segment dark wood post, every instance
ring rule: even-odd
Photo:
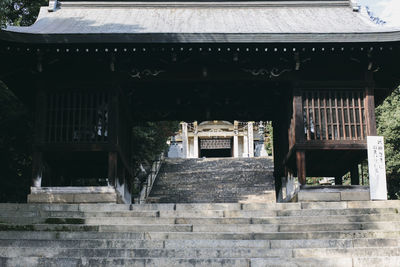
[[[304,125],[302,95],[300,89],[293,89],[293,110],[295,133],[295,145],[304,142]],[[301,185],[306,185],[306,158],[305,151],[296,149],[296,154],[297,176],[299,181]]]
[[[41,187],[42,180],[44,172],[43,153],[41,152],[35,151],[33,152],[32,163],[32,186],[35,187]]]
[[[354,165],[356,166],[353,166],[351,170],[350,169],[351,179],[351,185],[360,185],[359,172],[358,164]]]
[[[108,156],[108,178],[112,186],[116,187],[116,181],[118,173],[118,154],[117,150],[118,146],[118,139],[119,131],[118,127],[119,122],[118,118],[119,114],[118,101],[118,94],[117,90],[110,93],[110,104],[109,129],[110,137],[109,141],[111,149]]]
[[[335,185],[343,185],[343,180],[342,176],[336,176],[335,179]]]
[[[118,167],[118,163],[117,158],[118,160],[118,156],[117,152],[113,151],[110,151],[108,157],[108,175],[109,183],[113,186],[117,185],[116,184],[116,182]]]
[[[295,142],[296,144],[304,142],[304,123],[303,110],[302,95],[300,90],[298,89],[294,89],[293,94],[293,114],[294,118],[295,136]]]
[[[297,176],[299,181],[301,185],[305,185],[306,183],[306,163],[305,152],[303,151],[296,151],[296,158],[297,172]]]
[[[46,132],[47,106],[46,93],[42,90],[38,90],[36,94],[36,103],[35,126],[35,144],[40,145],[45,142]],[[41,187],[42,180],[44,175],[44,164],[43,153],[40,151],[34,151],[32,157],[32,187]]]
[[[377,134],[376,125],[375,110],[374,89],[373,75],[372,72],[367,72],[366,76],[367,84],[365,101],[365,105],[367,129],[367,136],[376,136]]]

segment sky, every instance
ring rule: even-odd
[[[383,20],[387,22],[386,25],[393,26],[399,26],[400,28],[400,0],[358,0],[358,2],[362,7],[368,6],[372,12],[373,12],[375,17],[378,17]]]

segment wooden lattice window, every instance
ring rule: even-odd
[[[46,142],[51,143],[102,143],[107,142],[109,121],[109,111],[110,93],[102,91],[73,91],[69,92],[54,92],[48,93],[47,105]]]
[[[303,104],[304,130],[306,140],[361,140],[365,139],[366,133],[366,125],[364,97],[364,92],[360,90],[303,90],[302,94]]]
[[[203,149],[230,149],[231,147],[231,139],[221,138],[215,138],[213,139],[201,139],[200,142],[200,148]]]

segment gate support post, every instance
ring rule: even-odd
[[[360,184],[359,179],[359,173],[358,164],[354,166],[353,166],[350,172],[351,176],[351,185],[358,185]]]
[[[297,171],[297,175],[299,182],[301,185],[305,185],[306,183],[306,164],[305,151],[296,151],[296,157]]]

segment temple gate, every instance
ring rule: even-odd
[[[33,187],[40,187],[42,180],[54,185],[61,181],[72,177],[99,178],[106,184],[119,188],[132,173],[129,162],[129,129],[132,124],[139,121],[158,120],[208,121],[213,120],[272,121],[274,128],[274,158],[276,186],[279,191],[282,177],[297,176],[301,184],[305,184],[307,176],[334,176],[338,185],[345,172],[352,171],[352,184],[358,184],[357,165],[366,158],[366,136],[376,135],[374,108],[399,84],[398,60],[400,55],[400,34],[398,29],[386,28],[369,21],[352,1],[320,1],[208,2],[133,2],[93,1],[87,2],[67,1],[50,1],[50,7],[43,7],[36,23],[29,27],[10,27],[0,32],[1,78],[26,103],[36,110],[36,135],[33,159]],[[210,146],[210,141],[196,138],[193,143],[202,150]],[[233,134],[230,145],[237,148],[237,135]],[[217,142],[226,147],[226,140]],[[233,148],[234,157],[239,152]],[[220,22],[221,17],[228,21]]]

